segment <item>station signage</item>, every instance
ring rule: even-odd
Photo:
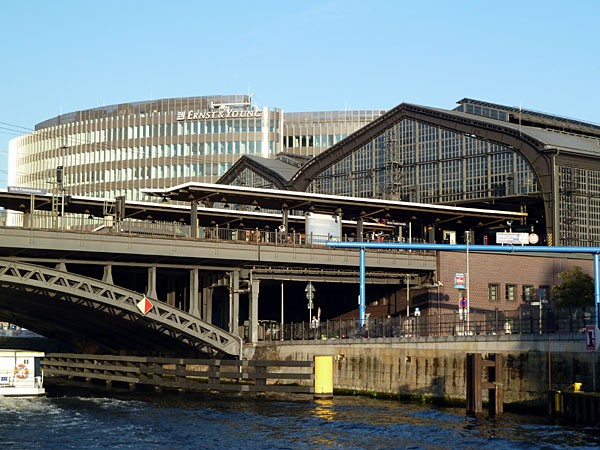
[[[17,193],[33,195],[45,195],[47,192],[47,190],[43,188],[21,187],[19,186],[8,186],[8,192],[11,193]]]
[[[195,111],[191,110],[187,111],[177,111],[176,121],[194,120],[207,119],[217,119],[240,118],[258,118],[262,117],[262,110],[249,110],[227,109],[217,109],[219,110],[205,111]]]
[[[465,274],[463,273],[455,273],[455,285],[454,287],[458,289],[465,289]]]
[[[502,232],[498,232],[496,235],[496,244],[508,244],[521,245],[525,245],[529,244],[529,233],[522,233],[514,232],[516,233]]]

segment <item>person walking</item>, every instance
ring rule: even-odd
[[[319,321],[316,316],[313,315],[313,317],[311,321],[311,328],[313,335],[314,339],[317,339],[319,325]]]

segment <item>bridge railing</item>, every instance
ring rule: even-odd
[[[526,335],[548,333],[584,333],[586,325],[594,324],[594,308],[548,308],[542,309],[530,307],[511,311],[501,311],[471,312],[468,318],[465,313],[456,312],[448,314],[414,316],[408,317],[372,318],[366,319],[362,325],[358,319],[322,320],[316,328],[310,322],[288,323],[281,327],[279,323],[271,322],[259,331],[259,340],[271,341],[290,340],[307,340],[389,338],[406,338],[432,336],[516,335]]]
[[[13,216],[11,225],[28,229],[51,230],[61,229],[65,231],[160,238],[183,239],[191,239],[192,233],[191,226],[177,222],[168,222],[144,220],[127,219],[123,221],[115,221],[110,215],[105,218],[79,214],[67,214],[59,217],[53,216],[44,211],[37,211],[33,213]],[[299,233],[295,231],[281,232],[277,229],[272,231],[266,225],[264,229],[230,228],[215,226],[211,227],[199,226],[196,231],[197,239],[223,241],[261,245],[311,247],[325,246],[326,241],[352,242],[357,239],[353,236],[345,235],[338,237],[313,233]],[[370,234],[365,236],[366,241],[389,242],[398,242],[398,238],[386,237]],[[433,252],[423,251],[413,251],[413,253],[427,254]],[[421,239],[413,239],[413,242],[421,242]],[[390,252],[390,250],[376,250],[382,252]],[[401,250],[391,250],[395,252],[406,252]]]
[[[143,384],[159,387],[200,391],[268,392],[314,393],[314,361],[231,360],[167,358],[78,354],[48,354],[40,362],[46,376],[65,376],[77,378],[103,380],[108,383],[117,382],[128,383],[132,386]]]

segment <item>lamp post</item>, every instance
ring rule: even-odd
[[[466,317],[467,333],[471,332],[470,331],[470,294],[469,259],[469,248],[471,231],[465,231],[466,251],[466,271],[465,275],[466,291],[467,309],[466,307]]]
[[[435,284],[437,287],[437,300],[438,320],[438,332],[440,336],[441,334],[441,312],[440,287],[444,285],[443,284],[440,280],[437,280]]]

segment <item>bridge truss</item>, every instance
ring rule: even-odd
[[[71,344],[91,342],[116,351],[128,350],[149,352],[180,352],[239,357],[241,350],[241,341],[238,337],[175,307],[154,299],[149,299],[154,307],[144,316],[136,306],[145,295],[94,279],[75,274],[41,266],[14,261],[0,260],[0,317],[49,337],[65,338]]]

